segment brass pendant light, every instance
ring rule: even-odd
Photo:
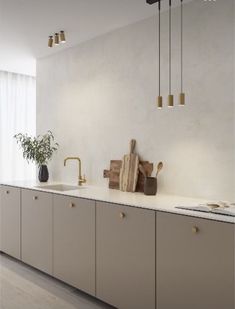
[[[179,0],[181,1],[181,92],[179,96],[179,104],[180,106],[184,106],[185,104],[185,93],[183,91],[183,0]]]
[[[168,107],[173,107],[174,105],[174,96],[172,94],[172,89],[171,85],[172,79],[171,74],[172,76],[172,9],[172,2],[173,1],[169,0],[169,88],[168,103]]]
[[[159,21],[158,28],[158,38],[159,56],[159,60],[158,64],[159,68],[159,86],[158,84],[159,89],[159,93],[157,101],[157,105],[159,109],[162,109],[163,105],[163,99],[161,95],[161,0],[159,0],[158,5],[158,23]]]

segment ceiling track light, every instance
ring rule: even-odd
[[[53,36],[49,36],[48,43],[48,47],[51,48],[53,47]]]

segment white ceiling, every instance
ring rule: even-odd
[[[81,42],[95,37],[113,30],[146,18],[156,14],[157,5],[147,5],[145,0],[0,0],[0,70],[3,70],[25,74],[35,75],[36,67],[36,58],[43,57],[70,47],[76,45]],[[47,41],[48,35],[60,30],[66,30],[67,44],[62,44],[50,50],[47,46]],[[167,0],[163,3],[167,6]]]

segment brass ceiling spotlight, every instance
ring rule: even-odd
[[[53,47],[53,36],[49,36],[48,43],[48,47],[51,48]]]
[[[55,45],[59,45],[59,33],[55,33],[54,36],[54,43]]]
[[[66,41],[65,34],[63,30],[61,30],[60,33],[60,43],[66,43]]]
[[[49,38],[48,43],[48,47],[50,47],[50,48],[54,46],[55,45],[59,45],[61,43],[66,43],[65,33],[62,29],[59,33],[57,31],[54,35],[50,35]]]

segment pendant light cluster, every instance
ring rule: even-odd
[[[158,3],[158,51],[159,55],[158,60],[158,76],[159,80],[158,83],[158,87],[159,91],[157,101],[157,107],[160,109],[164,108],[163,107],[163,99],[161,93],[161,1],[164,1],[162,0],[146,0],[147,3],[150,4]],[[174,107],[174,96],[172,93],[172,0],[169,0],[169,56],[169,88],[168,103],[168,107],[170,108]],[[180,0],[181,10],[181,29],[180,33],[181,47],[181,55],[180,60],[181,64],[180,65],[181,71],[180,78],[181,88],[179,98],[179,106],[184,106],[185,104],[185,94],[183,91],[183,0]]]
[[[54,35],[50,35],[48,41],[48,47],[51,48],[54,46],[59,45],[61,43],[66,43],[65,33],[62,29],[60,32],[61,33],[55,33]]]

